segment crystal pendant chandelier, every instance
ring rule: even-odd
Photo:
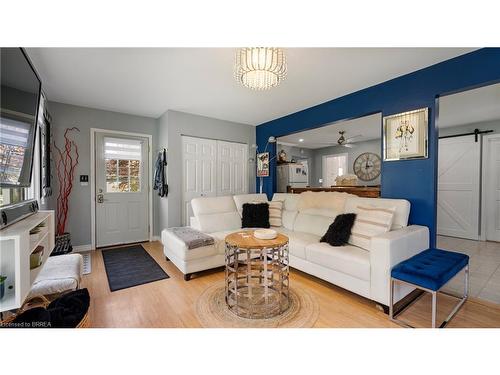
[[[238,50],[236,55],[235,74],[236,80],[244,86],[254,90],[266,90],[276,86],[285,78],[287,70],[286,58],[283,50],[279,48],[267,47],[254,47],[250,48],[242,48]]]

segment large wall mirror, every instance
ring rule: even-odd
[[[495,84],[439,98],[439,113],[437,124],[439,135],[438,166],[437,243],[440,248],[467,253],[471,258],[471,296],[488,300],[500,304],[500,225],[500,84]],[[461,291],[462,281],[458,279],[450,282],[447,286],[453,292]]]
[[[297,191],[301,189],[307,189],[336,190],[342,187],[371,188],[372,196],[378,196],[380,191],[381,171],[381,114],[379,113],[359,118],[331,123],[322,127],[292,134],[277,138],[277,192]]]

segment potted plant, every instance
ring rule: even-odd
[[[0,298],[1,300],[4,296],[5,288],[5,281],[7,278],[6,276],[0,275]]]

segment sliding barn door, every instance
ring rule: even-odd
[[[439,139],[438,184],[438,193],[437,226],[438,234],[443,235],[478,240],[479,236],[480,178],[481,163],[480,158],[480,142],[475,142],[475,136],[465,136],[461,137]]]
[[[500,136],[497,135],[493,136],[485,137],[485,144],[487,152],[486,159],[486,184],[485,188],[486,194],[485,214],[486,222],[486,239],[490,241],[500,241]]]

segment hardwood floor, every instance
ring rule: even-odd
[[[193,276],[192,280],[187,282],[183,280],[183,274],[170,262],[166,262],[160,242],[153,242],[142,245],[168,274],[171,278],[110,293],[101,251],[92,251],[92,273],[83,277],[83,287],[88,288],[91,296],[90,318],[92,327],[130,327],[145,328],[150,327],[193,328],[200,327],[194,308],[198,296],[211,284],[224,278],[224,274],[221,270],[204,272]],[[299,271],[291,270],[291,285],[296,288],[307,288],[318,298],[320,306],[320,315],[314,327],[333,328],[378,327],[383,328],[400,326],[389,321],[388,316],[378,309],[374,302]],[[472,298],[461,309],[447,327],[500,327],[500,305],[490,304]],[[426,295],[420,299],[408,310],[402,313],[400,317],[411,322],[415,326],[430,327],[430,299]],[[454,302],[449,297],[441,296],[438,300],[439,318],[445,318]]]

